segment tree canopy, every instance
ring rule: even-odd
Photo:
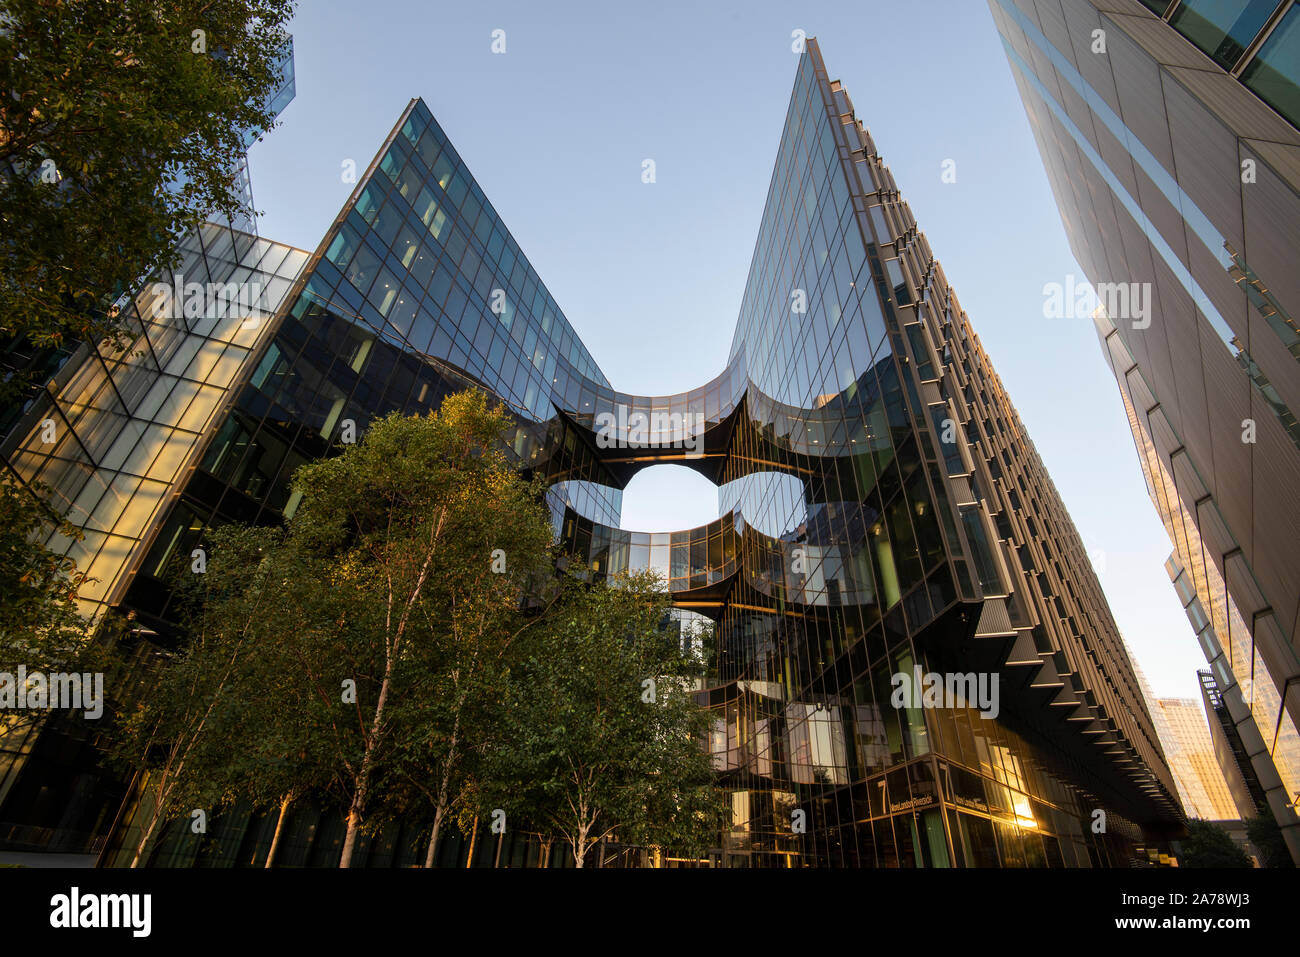
[[[105,646],[91,644],[87,631],[89,623],[79,612],[76,595],[86,579],[72,560],[45,547],[44,541],[56,532],[71,540],[81,534],[45,502],[41,486],[27,487],[6,473],[0,473],[0,670],[10,682],[20,665],[30,673],[102,671],[110,662]],[[0,712],[3,728],[11,732],[39,718],[45,712],[19,709]]]
[[[1247,868],[1252,866],[1249,857],[1232,839],[1227,831],[1212,822],[1199,820],[1189,820],[1187,825],[1188,835],[1181,843],[1180,866],[1192,868]]]
[[[653,572],[621,576],[599,586],[573,581],[551,619],[528,637],[511,674],[510,691],[500,710],[501,732],[492,739],[490,769],[481,802],[498,802],[541,833],[557,835],[570,845],[576,867],[584,866],[590,848],[609,835],[624,844],[651,845],[697,854],[718,837],[722,808],[703,738],[709,723],[709,714],[694,701],[689,681],[700,671],[699,657],[670,618],[668,598]]]
[[[137,765],[151,769],[151,803],[165,819],[185,810],[190,797],[178,803],[167,789],[215,804],[242,797],[262,806],[280,804],[310,789],[345,807],[348,827],[339,863],[349,867],[362,828],[398,813],[429,813],[437,831],[461,785],[463,764],[481,731],[485,702],[496,696],[510,642],[531,622],[522,598],[542,591],[554,573],[550,526],[540,483],[523,477],[505,458],[501,440],[511,421],[475,390],[449,397],[435,414],[381,418],[339,456],[305,465],[294,478],[301,502],[284,530],[224,529],[208,534],[205,573],[179,572],[196,599],[188,605],[190,641],[170,677],[138,707],[132,756]],[[190,771],[204,779],[201,788],[185,783]]]
[[[234,215],[244,198],[239,179],[247,143],[272,125],[271,96],[282,81],[277,68],[289,40],[285,29],[296,0],[0,0],[0,195],[0,340],[24,339],[35,347],[60,347],[120,330],[111,305],[147,276],[174,261],[174,247],[183,232],[216,214]]]

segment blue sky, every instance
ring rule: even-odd
[[[305,0],[294,23],[298,93],[277,128],[251,150],[254,193],[264,236],[313,250],[352,188],[339,174],[346,159],[363,171],[410,98],[422,96],[615,388],[640,395],[679,392],[711,379],[725,364],[794,76],[793,30],[817,37],[831,77],[840,79],[935,251],[1030,433],[1091,554],[1120,627],[1157,695],[1199,697],[1194,671],[1205,663],[1162,567],[1171,547],[1146,493],[1119,395],[1088,319],[1043,319],[1043,285],[1084,276],[1073,257],[991,16],[982,0],[863,0],[826,4],[781,2],[527,3]],[[624,526],[644,530],[690,527],[716,518],[716,490],[688,469],[663,466],[639,474],[624,494]],[[657,182],[641,183],[642,160],[655,159]],[[495,29],[505,30],[506,54],[490,52]],[[943,161],[955,160],[956,183],[942,182]]]

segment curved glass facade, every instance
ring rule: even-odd
[[[1121,864],[1147,853],[1180,826],[1174,790],[1127,655],[1077,534],[965,316],[844,91],[829,80],[813,40],[800,62],[730,354],[718,376],[685,394],[645,397],[618,392],[601,372],[421,100],[411,102],[285,300],[266,343],[211,431],[194,470],[147,544],[123,601],[155,629],[166,630],[170,599],[157,575],[172,554],[194,547],[207,527],[226,521],[276,522],[295,510],[288,480],[299,463],[336,451],[345,431],[391,411],[424,412],[465,386],[484,389],[510,408],[515,425],[502,439],[521,467],[547,477],[557,536],[597,573],[659,569],[685,622],[702,615],[716,625],[716,658],[699,696],[716,714],[707,745],[733,812],[707,863],[734,866],[1082,866]],[[696,529],[649,534],[620,529],[621,490],[640,469],[669,461],[694,468],[720,486],[720,518]],[[270,836],[264,818],[234,815],[201,847],[178,832],[161,845],[158,862],[256,863]],[[327,863],[343,833],[337,817],[317,811],[310,828],[290,829],[283,863]],[[356,858],[377,865],[406,861],[419,822],[364,840]],[[938,676],[942,695],[898,695],[902,682]],[[129,805],[109,850],[130,844],[134,816]]]

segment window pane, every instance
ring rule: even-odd
[[[1259,96],[1296,126],[1300,128],[1300,7],[1295,7],[1286,14],[1242,74],[1242,81]]]
[[[1204,52],[1226,69],[1231,69],[1254,38],[1277,5],[1277,0],[1250,0],[1244,3],[1239,0],[1184,0],[1170,19],[1170,23]]]

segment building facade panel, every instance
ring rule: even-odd
[[[1295,410],[1300,407],[1300,281],[1295,267],[1300,250],[1300,142],[1294,96],[1300,85],[1300,60],[1285,61],[1264,51],[1290,49],[1300,10],[1292,1],[1227,4],[1185,0],[1144,4],[1132,0],[989,0],[1076,258],[1098,292],[1127,285],[1149,294],[1149,315],[1118,311],[1103,294],[1098,329],[1122,392],[1152,496],[1225,648],[1233,646],[1232,622],[1244,627],[1252,654],[1229,658],[1234,674],[1224,685],[1259,685],[1258,661],[1277,710],[1257,717],[1271,743],[1287,739],[1277,729],[1295,724],[1300,712],[1300,440]],[[1078,25],[1067,41],[1050,32],[1062,12]],[[1277,811],[1283,830],[1294,830],[1294,793]],[[1083,116],[1071,109],[1067,89],[1087,104]],[[1292,759],[1271,744],[1268,752],[1284,765]]]

